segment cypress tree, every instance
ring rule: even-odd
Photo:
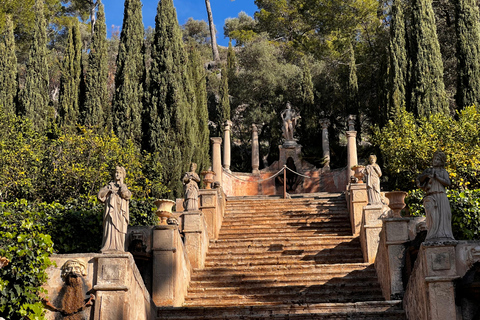
[[[116,89],[112,106],[113,110],[113,128],[118,137],[123,141],[131,139],[140,146],[142,136],[141,121],[143,91],[144,69],[143,51],[144,35],[144,29],[142,19],[142,4],[140,0],[125,0],[124,17],[117,59],[117,67],[115,81]]]
[[[436,30],[435,19],[431,1],[429,0],[412,0],[412,20],[411,43],[411,65],[410,74],[411,88],[410,99],[408,109],[420,116],[426,116],[433,113],[448,113],[448,104],[443,79],[443,64]]]
[[[347,87],[348,92],[347,97],[347,113],[352,114],[359,112],[358,93],[358,84],[356,72],[356,67],[355,54],[354,49],[352,43],[350,43],[348,68],[349,72],[349,75]]]
[[[220,102],[218,105],[219,110],[218,110],[220,117],[220,121],[219,125],[221,129],[220,131],[223,133],[223,124],[226,120],[230,120],[230,102],[229,98],[228,75],[228,71],[225,65],[221,70],[221,81],[219,91],[220,98]]]
[[[302,99],[304,104],[308,106],[310,106],[314,104],[314,100],[313,85],[312,78],[309,66],[307,61],[304,57],[303,61],[302,66],[303,64],[302,73],[302,80],[301,84],[302,88]]]
[[[85,81],[85,99],[82,114],[83,125],[91,126],[96,126],[101,127],[108,123],[107,119],[108,97],[107,85],[108,73],[108,58],[107,54],[106,29],[104,10],[103,3],[98,6],[97,18],[94,27],[94,32],[90,51],[88,59],[88,68]]]
[[[3,38],[0,42],[0,89],[0,106],[2,106],[2,110],[7,113],[15,113],[16,109],[15,105],[18,85],[17,82],[17,61],[15,51],[15,46],[13,22],[10,16],[6,16],[6,20],[5,31],[3,35]]]
[[[195,93],[196,106],[196,117],[198,124],[197,142],[198,146],[194,151],[193,157],[193,161],[197,163],[200,172],[207,169],[210,165],[209,151],[210,143],[209,138],[210,134],[208,124],[208,110],[207,101],[206,78],[206,72],[201,62],[199,51],[193,46],[189,53],[189,62],[190,78],[192,82]]]
[[[228,79],[228,83],[229,87],[233,87],[232,85],[232,81],[235,77],[236,73],[237,64],[235,51],[234,51],[231,40],[230,39],[227,54],[227,61]]]
[[[82,67],[81,63],[82,55],[82,43],[78,20],[74,19],[72,24],[69,29],[68,39],[63,64],[60,87],[59,106],[60,123],[64,126],[68,126],[75,125],[79,119],[80,107],[79,108],[80,90],[80,85],[82,73]]]
[[[147,131],[144,137],[149,151],[158,153],[163,167],[162,176],[167,186],[170,190],[170,196],[180,196],[182,192],[181,176],[188,168],[192,159],[193,151],[196,146],[194,126],[193,118],[194,102],[194,96],[188,74],[188,59],[183,44],[181,30],[179,26],[172,0],[162,0],[158,3],[156,19],[155,36],[152,51],[152,62],[150,74],[149,104],[146,114],[150,120],[147,124]]]
[[[480,67],[479,63],[480,55],[480,39],[479,14],[477,2],[473,0],[455,0],[457,46],[458,68],[457,93],[456,97],[458,109],[467,106],[474,105],[479,106],[480,98]]]
[[[43,0],[35,0],[35,25],[32,44],[30,48],[28,60],[26,64],[26,69],[25,82],[19,93],[19,114],[23,115],[30,119],[36,128],[41,131],[45,130],[48,121],[49,89],[49,79],[47,59],[47,50],[46,23],[44,13],[44,4]]]
[[[391,35],[389,45],[390,61],[389,80],[388,107],[387,114],[388,118],[393,120],[398,114],[401,108],[405,106],[407,73],[408,64],[406,46],[405,20],[402,0],[394,0],[392,5],[391,22],[390,28]]]

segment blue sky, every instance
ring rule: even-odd
[[[253,0],[210,0],[214,22],[217,30],[217,41],[219,45],[228,46],[228,40],[223,37],[223,26],[226,18],[230,18],[237,17],[239,12],[243,11],[252,17],[257,8]],[[184,24],[190,16],[197,20],[203,20],[207,21],[207,14],[204,0],[174,0],[174,4],[176,9],[179,22],[180,25]],[[105,10],[107,29],[110,35],[113,26],[121,28],[123,19],[124,4],[124,0],[104,0],[101,2],[105,5]],[[145,28],[150,26],[155,27],[155,19],[158,0],[142,0],[143,6],[142,13]]]

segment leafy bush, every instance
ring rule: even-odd
[[[384,162],[384,175],[388,176],[389,189],[409,190],[415,188],[415,179],[423,170],[431,165],[431,161],[434,151],[441,150],[446,154],[447,158],[446,168],[452,181],[452,189],[471,189],[480,188],[480,115],[475,107],[468,107],[458,113],[458,121],[451,117],[435,113],[428,118],[415,119],[414,115],[403,110],[395,121],[391,121],[381,130],[377,127],[374,131],[374,144],[380,148]]]
[[[449,199],[452,212],[452,228],[454,236],[457,240],[480,240],[480,189],[474,190],[466,190],[462,191],[456,190],[447,190],[447,196]],[[406,199],[406,204],[411,215],[417,216],[421,216],[425,215],[422,200],[424,196],[424,191],[416,189],[409,192],[409,194]]]

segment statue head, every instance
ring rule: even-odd
[[[290,102],[287,102],[286,104],[286,108],[289,109],[291,109],[291,105]]]
[[[433,155],[432,163],[434,167],[439,166],[445,166],[446,161],[446,157],[445,153],[440,151],[436,151]]]
[[[369,158],[369,163],[371,164],[376,163],[377,159],[376,155],[370,155]]]
[[[116,182],[123,182],[126,176],[126,172],[125,168],[120,166],[116,166],[115,171],[115,173],[114,177]]]
[[[193,172],[195,172],[197,168],[197,164],[192,162],[190,167],[190,171]]]
[[[72,276],[78,277],[79,276],[85,276],[87,275],[86,268],[86,264],[83,262],[79,260],[67,260],[61,268],[61,277],[64,282],[66,282],[67,277]]]

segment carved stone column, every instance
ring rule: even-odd
[[[330,168],[330,150],[329,146],[328,129],[330,123],[329,119],[325,118],[320,120],[320,124],[322,127],[322,141],[323,157],[325,162],[324,166],[325,170]]]
[[[259,152],[258,133],[258,129],[256,125],[252,123],[252,173],[257,174],[259,173]]]
[[[231,146],[230,131],[232,124],[231,120],[226,120],[224,124],[224,151],[223,155],[224,159],[223,158],[224,164],[224,169],[230,172],[231,156]]]
[[[350,195],[349,200],[349,204],[350,218],[352,230],[352,234],[356,236],[360,234],[361,226],[362,225],[363,209],[368,203],[368,199],[367,195],[366,184],[364,183],[351,183],[349,186],[349,193]]]
[[[199,211],[188,211],[183,214],[183,228],[185,249],[187,253],[192,268],[203,268],[205,263],[205,258],[208,248],[209,240],[206,222],[202,211],[198,210]]]
[[[355,165],[358,164],[357,156],[356,139],[357,132],[356,132],[354,127],[355,121],[355,116],[351,115],[350,115],[348,119],[348,121],[349,131],[346,132],[347,138],[347,185],[350,181],[350,177],[354,174],[351,168]]]
[[[213,171],[215,172],[214,181],[222,183],[223,171],[222,173],[221,154],[221,148],[222,138],[218,137],[209,138],[213,144],[212,149],[212,163]]]

